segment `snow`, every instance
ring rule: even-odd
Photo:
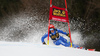
[[[74,48],[67,47],[57,46],[49,45],[35,44],[31,43],[27,43],[23,42],[25,43],[21,42],[0,42],[0,56],[100,56],[100,52],[92,51],[83,50]]]

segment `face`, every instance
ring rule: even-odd
[[[51,30],[51,33],[54,33],[54,30]]]

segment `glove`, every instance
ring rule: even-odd
[[[43,42],[44,45],[47,45],[45,44],[47,43]]]
[[[69,33],[67,34],[65,35],[69,37],[70,37]]]

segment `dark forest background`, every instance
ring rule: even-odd
[[[76,25],[79,30],[80,28],[81,33],[82,31],[83,37],[84,37],[88,35],[93,35],[95,38],[100,39],[100,0],[67,0],[68,8],[68,12],[69,16],[70,20],[69,18],[70,21],[73,20],[84,23],[80,26],[82,27],[80,27],[77,25]],[[9,25],[7,23],[10,23],[12,22],[9,20],[10,16],[15,15],[21,12],[30,16],[35,16],[36,13],[39,13],[39,15],[43,15],[43,17],[46,16],[49,18],[49,5],[50,1],[48,0],[0,0],[0,29],[4,28],[5,27]],[[57,5],[56,6],[64,8],[65,7],[64,0],[53,0],[53,5]],[[96,47],[99,51],[100,49],[100,44],[98,45],[92,47]],[[88,44],[86,47],[89,48]],[[47,20],[49,19],[45,19],[43,20]],[[92,42],[87,42],[90,43]],[[8,22],[6,23],[4,22]],[[98,42],[100,43],[100,41]]]

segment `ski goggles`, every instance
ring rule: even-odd
[[[51,28],[50,27],[50,31],[55,29]]]

